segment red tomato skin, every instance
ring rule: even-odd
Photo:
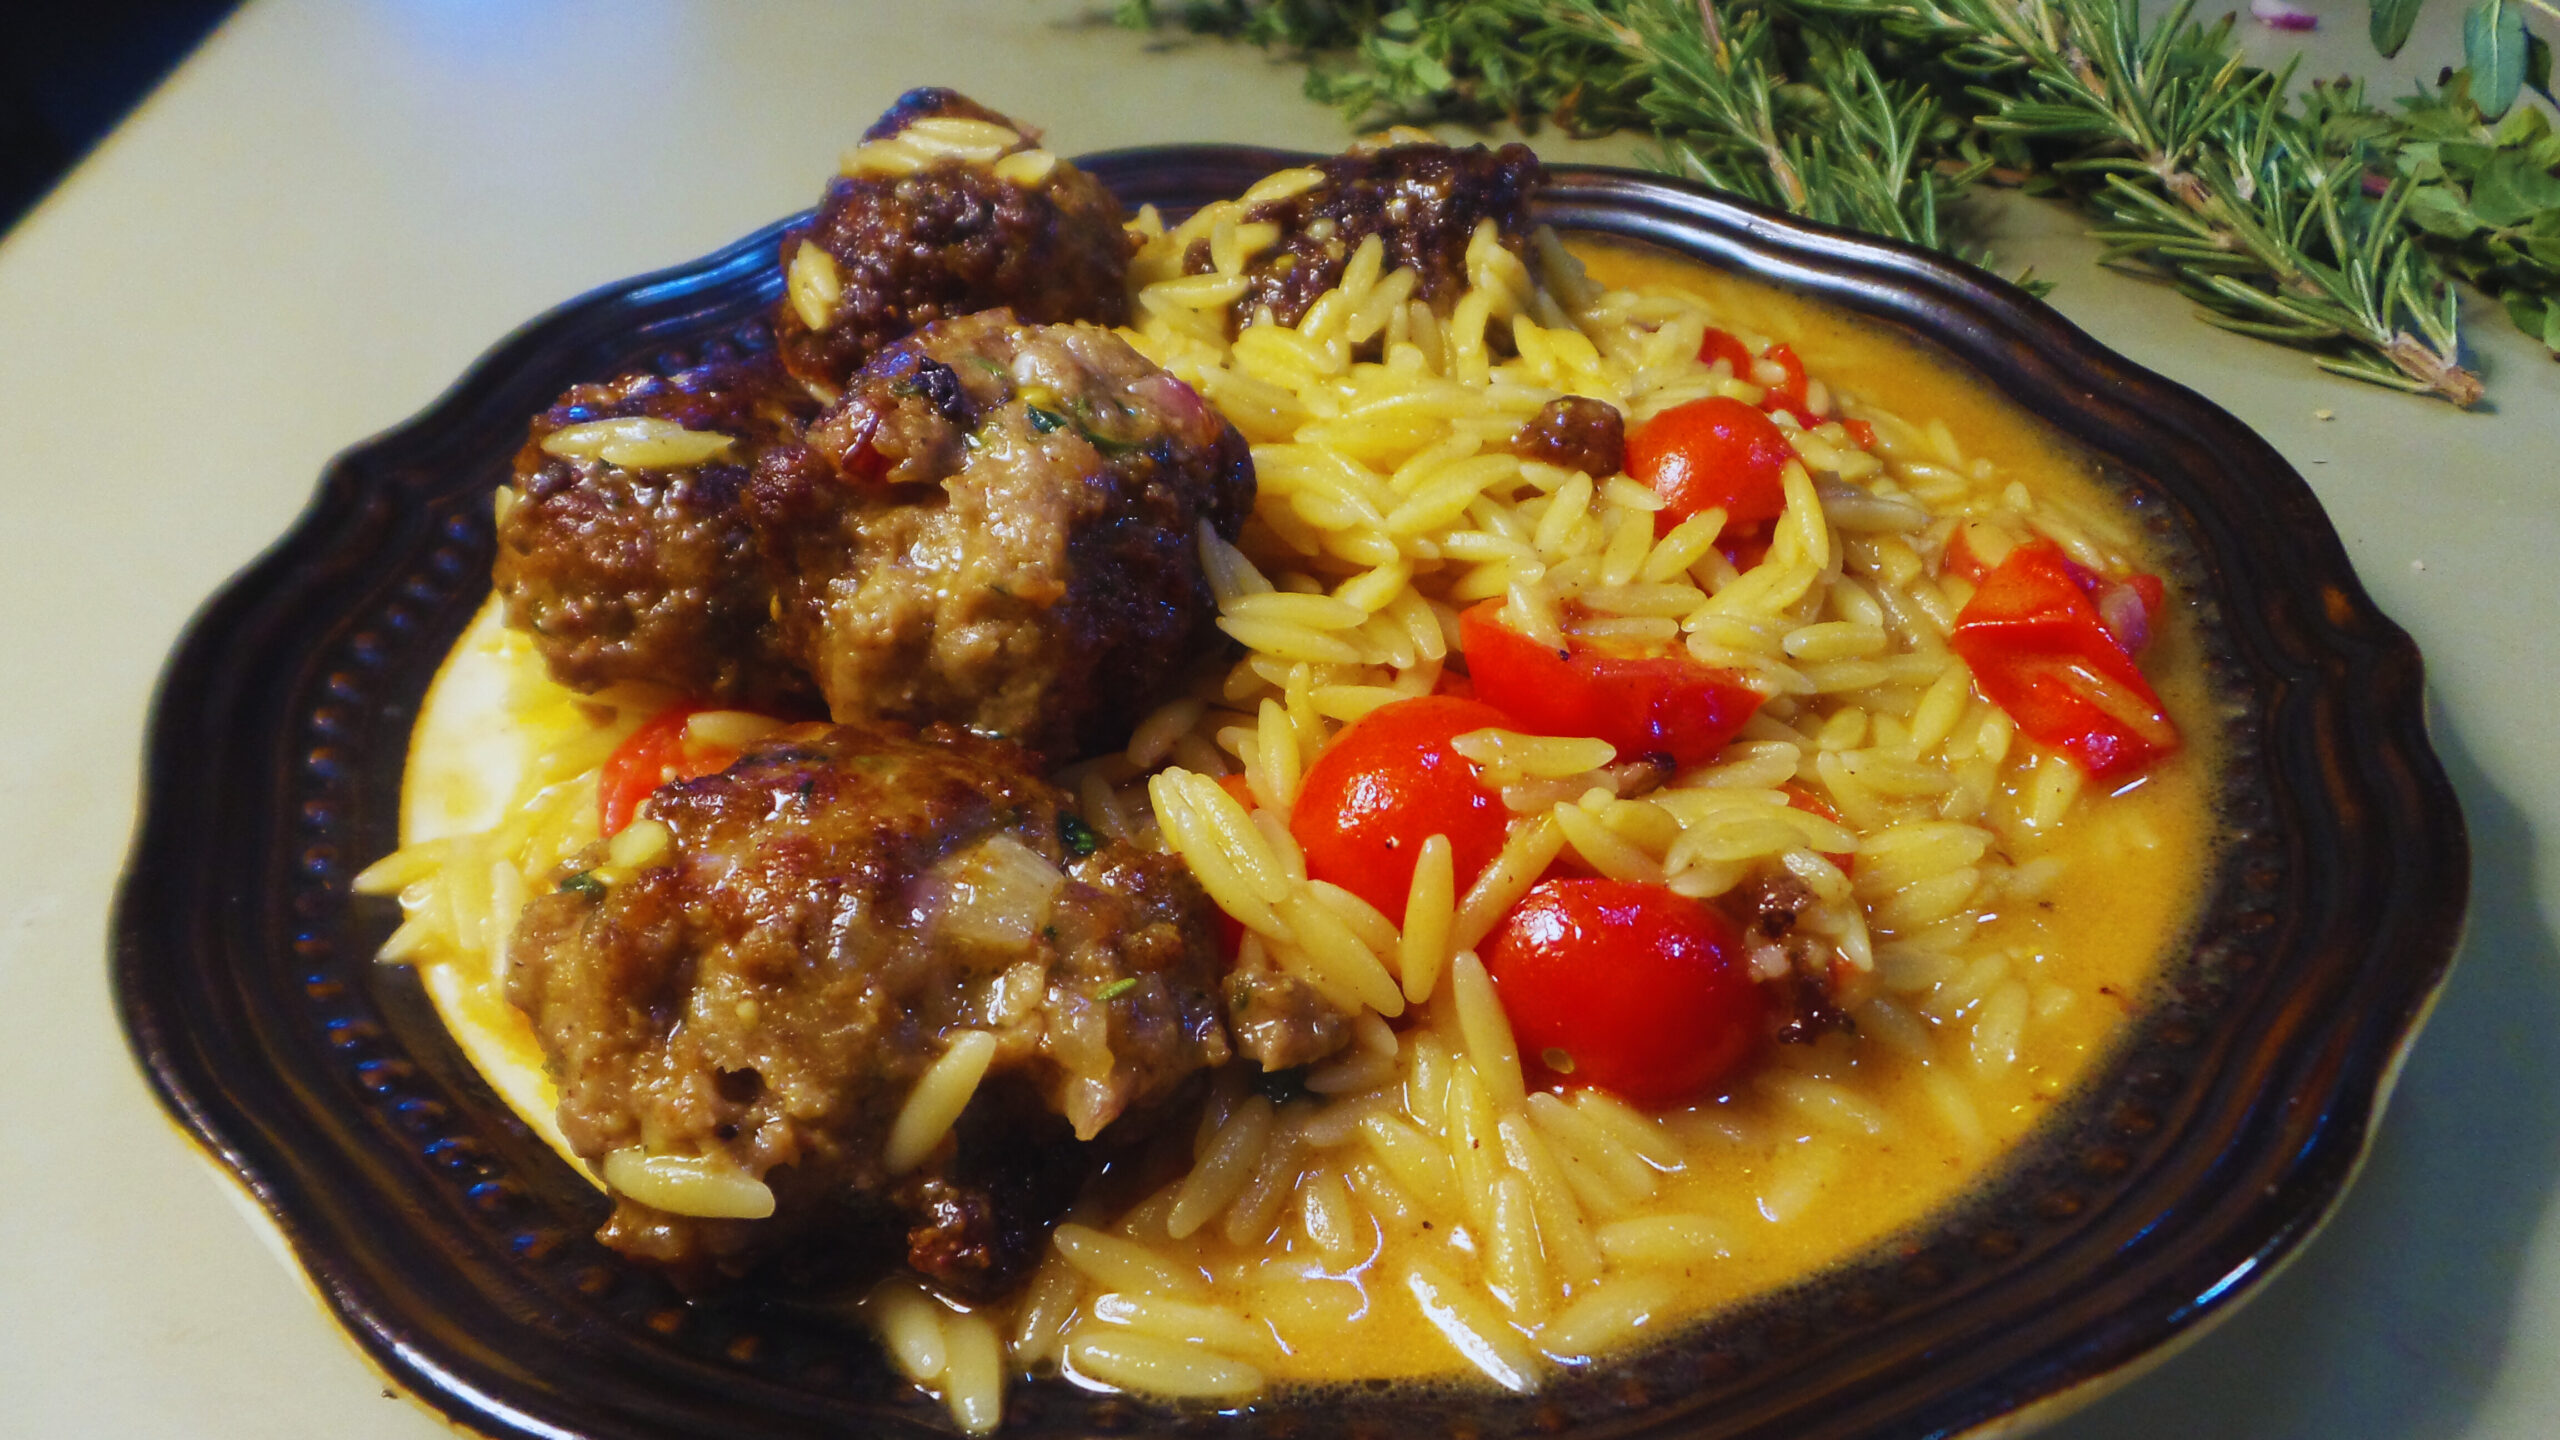
[[[1739,527],[1779,518],[1786,508],[1782,472],[1796,454],[1781,428],[1754,408],[1727,397],[1708,397],[1665,410],[1627,438],[1625,471],[1664,498],[1665,508],[1656,512],[1657,535],[1666,534],[1684,519],[1710,508],[1725,508],[1728,526]]]
[[[1795,416],[1795,423],[1812,429],[1812,407],[1805,402],[1805,362],[1795,358],[1795,346],[1768,346],[1760,358],[1778,365],[1788,375],[1761,396],[1761,409],[1774,413],[1780,410]]]
[[[1982,693],[2006,712],[2033,741],[2064,751],[2093,778],[2109,778],[2138,770],[2178,748],[2181,739],[2140,668],[2102,621],[2068,560],[2051,541],[2021,543],[1987,575],[1960,615],[1948,643],[1968,664]],[[2113,714],[2090,698],[2068,673],[2077,665],[2127,691],[2145,713]]]
[[[609,839],[628,825],[640,804],[664,782],[664,770],[680,761],[686,724],[692,714],[705,707],[680,702],[656,714],[637,729],[614,750],[601,769],[598,787],[600,834]]]
[[[1740,340],[1729,332],[1716,328],[1709,328],[1704,334],[1697,357],[1701,364],[1711,365],[1720,359],[1726,362],[1736,378],[1749,382],[1752,378],[1753,354]]]
[[[695,702],[679,702],[651,717],[609,756],[598,777],[599,835],[610,839],[628,825],[642,803],[671,779],[690,779],[725,769],[739,758],[736,751],[698,746],[687,742],[687,723],[694,714],[721,707]]]
[[[1511,717],[1511,727],[1532,734],[1598,737],[1616,747],[1621,759],[1666,753],[1680,766],[1698,763],[1720,752],[1764,701],[1730,672],[1703,665],[1681,651],[1659,656],[1626,656],[1580,645],[1558,653],[1501,623],[1501,601],[1486,601],[1461,614],[1461,643],[1478,696]]]
[[[1483,952],[1488,971],[1513,1026],[1524,1060],[1547,1078],[1604,1089],[1636,1104],[1663,1105],[1687,1099],[1734,1070],[1753,1050],[1761,1031],[1764,997],[1747,975],[1742,941],[1730,921],[1705,905],[1658,886],[1603,879],[1563,879],[1540,882],[1506,916]],[[1553,1050],[1571,1058],[1570,1072],[1549,1068],[1544,1059]]]
[[[1842,422],[1845,430],[1853,444],[1862,449],[1872,451],[1877,443],[1877,434],[1872,424],[1861,419],[1847,419]]]
[[[1304,852],[1309,878],[1331,882],[1359,896],[1394,920],[1404,916],[1417,851],[1433,833],[1449,836],[1455,884],[1461,894],[1501,851],[1511,814],[1496,793],[1479,781],[1480,767],[1451,749],[1455,736],[1490,727],[1517,728],[1508,715],[1477,700],[1435,695],[1391,703],[1347,727],[1309,768],[1291,812],[1290,830]]]

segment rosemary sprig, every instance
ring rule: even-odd
[[[1403,119],[1551,119],[1580,132],[1640,125],[1660,142],[1651,162],[1804,216],[1948,250],[1963,240],[1946,225],[1947,202],[1985,172],[2070,196],[2099,218],[2104,262],[2150,269],[2176,282],[2213,324],[2310,350],[2326,369],[2468,406],[2482,393],[2460,356],[2451,272],[2499,297],[2515,321],[2548,345],[2560,334],[2560,144],[2528,109],[2493,128],[2459,81],[2382,112],[2351,86],[2294,86],[2241,60],[2228,24],[2196,25],[2185,6],[2146,26],[2128,0],[1704,0],[1194,0],[1182,22],[1307,54],[1310,96],[1341,107],[1355,123]],[[1150,0],[1125,0],[1125,22],[1155,24]]]
[[[2333,116],[2371,115],[2353,93],[2317,88],[2301,103],[2291,98],[2291,74],[2247,66],[2230,38],[2230,18],[2207,27],[2191,21],[2192,0],[2146,27],[2126,0],[2056,0],[2012,6],[2000,0],[1794,0],[1799,4],[1956,57],[1950,64],[1982,74],[1968,89],[1987,110],[1975,122],[1989,136],[2013,139],[2101,218],[2102,263],[2157,268],[2197,302],[2201,317],[2224,328],[2315,351],[2323,369],[2469,406],[2483,395],[2478,377],[2460,364],[2455,295],[2441,267],[2404,222],[2405,182],[2368,196],[2364,178],[2380,164],[2377,127],[2331,124]]]

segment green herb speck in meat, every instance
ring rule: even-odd
[[[1061,844],[1071,857],[1080,859],[1092,855],[1100,846],[1100,838],[1088,824],[1072,813],[1062,812],[1059,817],[1058,826]]]
[[[560,892],[576,894],[587,899],[602,899],[606,892],[606,885],[591,871],[579,871],[560,881],[557,888]]]
[[[1136,977],[1124,977],[1105,986],[1096,992],[1096,1000],[1108,1002],[1135,988],[1139,982]]]
[[[1046,435],[1065,427],[1068,423],[1067,418],[1059,413],[1036,406],[1027,406],[1026,416],[1035,432]]]

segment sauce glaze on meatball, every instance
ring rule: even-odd
[[[777,443],[796,440],[818,405],[766,352],[718,354],[700,366],[665,377],[644,373],[572,388],[534,421],[499,521],[494,578],[510,624],[531,634],[555,680],[583,692],[630,680],[665,685],[695,696],[766,708],[807,708],[813,696],[807,677],[784,656],[771,615],[773,593],[740,502],[756,454]]]
[[[786,269],[817,267],[829,278],[814,289],[795,276],[791,294],[776,310],[776,326],[785,363],[795,375],[833,391],[883,345],[937,320],[1002,306],[1040,324],[1084,320],[1113,326],[1127,319],[1126,269],[1136,245],[1118,201],[1092,177],[1038,147],[1039,133],[945,88],[909,91],[865,136],[865,142],[913,142],[856,147],[808,226],[783,236],[780,258]],[[934,122],[975,122],[982,129],[937,139]]]
[[[621,1195],[601,1237],[620,1250],[685,1270],[738,1270],[801,1235],[837,1227],[866,1208],[908,1234],[912,1262],[967,1293],[993,1293],[1015,1278],[1045,1236],[1044,1198],[1062,1204],[1081,1171],[1072,1146],[1231,1056],[1220,1013],[1212,905],[1177,859],[1098,839],[1016,747],[938,728],[802,725],[750,748],[730,770],[661,788],[636,823],[664,827],[663,848],[618,874],[603,843],[564,866],[556,888],[527,905],[511,948],[510,998],[531,1017],[562,1094],[558,1120],[574,1151],[593,1163],[636,1146],[653,1156],[701,1157],[760,1179],[774,1192],[775,1214],[755,1221],[673,1216]],[[883,1164],[886,1136],[918,1078],[961,1030],[991,1033],[995,1057],[961,1126],[913,1171],[896,1176]],[[1068,1174],[1064,1187],[1039,1180],[1052,1161]]]
[[[1215,602],[1197,553],[1200,524],[1234,539],[1254,499],[1250,452],[1239,434],[1187,386],[1096,325],[1029,326],[998,310],[938,324],[882,351],[809,429],[805,445],[773,449],[759,465],[746,505],[776,575],[783,647],[812,674],[834,717],[953,722],[1063,761],[1121,743],[1136,720],[1165,699],[1217,636]]]

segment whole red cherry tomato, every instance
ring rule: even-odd
[[[736,762],[739,752],[725,747],[705,746],[688,738],[688,722],[694,714],[717,707],[682,701],[653,716],[615,749],[602,766],[598,787],[600,834],[609,839],[627,826],[641,803],[664,784],[717,772]]]
[[[1604,879],[1565,879],[1540,882],[1504,917],[1483,956],[1526,1061],[1565,1083],[1599,1087],[1638,1104],[1659,1105],[1686,1099],[1732,1071],[1749,1054],[1760,1032],[1764,998],[1748,975],[1743,943],[1730,921],[1705,905],[1660,886]]]
[[[1561,653],[1511,629],[1500,620],[1502,601],[1486,601],[1462,613],[1460,642],[1478,696],[1511,717],[1510,727],[1532,734],[1593,736],[1610,742],[1625,760],[1660,752],[1682,765],[1698,763],[1720,752],[1765,700],[1731,671],[1706,666],[1679,649],[1659,656],[1617,654],[1577,640]]]
[[[1448,836],[1451,846],[1456,888],[1462,893],[1502,849],[1510,816],[1498,794],[1481,783],[1479,766],[1450,747],[1457,735],[1492,727],[1517,728],[1506,714],[1477,700],[1435,695],[1395,702],[1371,712],[1342,731],[1307,771],[1290,816],[1290,831],[1303,850],[1309,877],[1342,886],[1396,920],[1404,914],[1418,849],[1434,833]]]
[[[1665,534],[1681,521],[1709,508],[1723,507],[1729,528],[1740,529],[1779,518],[1785,510],[1784,468],[1797,457],[1791,444],[1776,424],[1747,404],[1725,397],[1711,397],[1678,405],[1654,417],[1626,440],[1626,473],[1660,494],[1666,505],[1656,513],[1657,534]]]

